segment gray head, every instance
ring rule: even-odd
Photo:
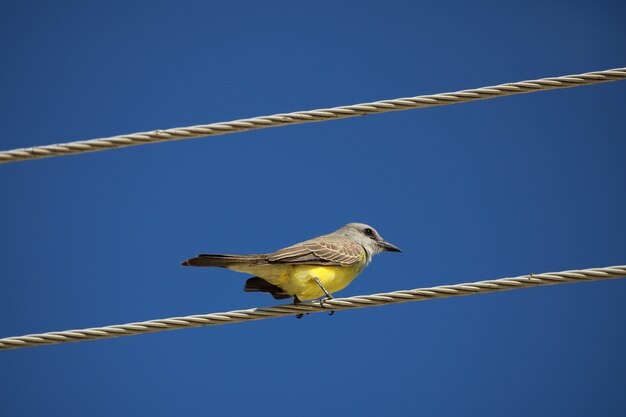
[[[385,241],[373,227],[362,223],[349,223],[335,232],[347,236],[361,244],[368,254],[369,260],[374,255],[384,251],[397,252],[402,252],[397,246]]]

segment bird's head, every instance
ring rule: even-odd
[[[394,245],[384,240],[376,230],[371,226],[361,223],[349,223],[341,228],[340,231],[347,236],[361,244],[368,254],[370,259],[374,255],[384,251],[395,252],[401,252],[401,249]]]

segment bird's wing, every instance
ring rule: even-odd
[[[270,263],[276,263],[317,265],[334,266],[349,266],[361,261],[365,255],[365,249],[359,244],[346,239],[332,239],[316,238],[277,251],[268,255],[267,261]]]

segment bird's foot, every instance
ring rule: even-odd
[[[320,298],[319,302],[321,307],[326,308],[327,308],[324,303],[326,303],[324,302],[331,299],[335,299],[334,298],[332,295],[328,294],[326,295],[328,296]],[[336,310],[331,310],[333,311],[329,312],[329,316],[330,316],[334,315],[335,311]]]
[[[323,292],[324,292],[325,296],[319,300],[320,304],[321,307],[326,308],[324,305],[324,301],[335,298],[326,290],[326,289],[321,282],[318,277],[313,277],[313,278]],[[334,310],[329,313],[330,317],[331,316],[333,315],[335,311]]]
[[[294,296],[293,299],[293,304],[297,306],[297,305],[302,304],[302,301],[296,296]],[[303,318],[305,314],[308,315],[309,313],[298,313],[300,314],[296,314],[295,317],[297,319],[301,319]]]

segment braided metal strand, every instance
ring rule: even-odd
[[[539,79],[447,93],[394,99],[332,108],[272,115],[189,127],[184,127],[122,135],[105,138],[4,151],[0,151],[0,164],[25,160],[97,151],[174,140],[219,135],[272,127],[345,118],[380,113],[453,104],[493,98],[503,96],[547,90],[581,86],[619,80],[626,78],[626,68],[618,68],[609,70],[557,77]]]
[[[0,339],[0,350],[18,349],[18,348],[116,337],[193,327],[227,324],[324,311],[361,308],[408,302],[503,291],[532,287],[568,283],[609,279],[626,277],[626,265],[610,267],[527,275],[516,277],[426,288],[399,291],[369,295],[327,300],[321,305],[319,301],[294,305],[282,305],[244,310],[154,320],[95,328],[26,335]]]

